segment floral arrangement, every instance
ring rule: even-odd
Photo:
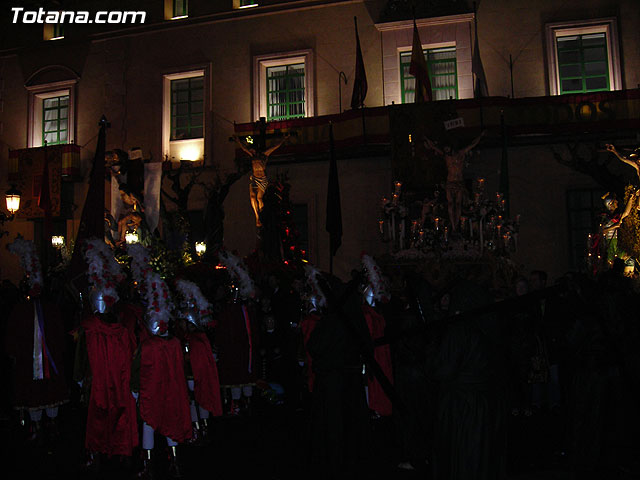
[[[19,257],[21,267],[22,267],[28,280],[30,289],[29,295],[34,296],[39,295],[42,288],[43,281],[41,265],[36,250],[35,244],[31,241],[25,239],[20,234],[12,243],[7,246],[8,250]]]
[[[388,287],[382,275],[382,273],[379,267],[375,261],[370,255],[363,253],[361,257],[362,264],[368,279],[368,283],[372,286],[374,298],[376,301],[387,302],[389,299]]]
[[[220,262],[226,267],[232,281],[236,282],[239,289],[239,293],[242,299],[254,298],[256,294],[254,282],[249,275],[246,267],[243,261],[239,258],[226,250],[222,249],[218,252]]]
[[[200,315],[201,320],[205,323],[204,319],[212,314],[212,308],[210,303],[202,293],[198,285],[190,281],[182,279],[176,280],[176,287],[179,293],[184,297],[187,302],[195,304],[196,307]]]
[[[145,247],[139,244],[133,244],[128,246],[127,250],[129,255],[132,259],[131,264],[131,269],[134,280],[138,283],[138,288],[146,304],[148,321],[150,325],[157,325],[160,334],[166,333],[171,315],[171,311],[173,307],[169,293],[169,289],[166,283],[157,272],[156,272],[148,265],[149,256]]]
[[[327,299],[319,285],[317,277],[322,274],[316,267],[309,263],[304,263],[304,269],[306,276],[307,289],[310,291],[310,297],[314,297],[317,298],[316,307],[321,308],[327,308]]]
[[[106,305],[111,306],[120,299],[115,288],[125,277],[121,267],[114,257],[112,251],[102,239],[91,238],[87,242],[87,246],[85,252],[85,258],[88,264],[88,280],[91,286],[98,290],[103,292]]]

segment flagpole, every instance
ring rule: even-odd
[[[477,15],[477,6],[475,1],[473,2],[474,18],[474,25],[475,43],[474,48],[479,48],[478,36]],[[483,106],[481,101],[480,103],[480,124],[481,130],[485,130],[484,129]],[[474,76],[474,97],[477,97],[478,81],[477,72]],[[473,52],[473,56],[477,54],[477,52]]]

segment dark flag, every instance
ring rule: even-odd
[[[488,88],[486,78],[481,60],[479,48],[477,22],[475,28],[475,33],[474,50],[472,58],[472,72],[475,78],[474,91],[474,98],[483,98],[489,96]]]
[[[414,19],[413,41],[412,50],[409,73],[415,77],[415,103],[421,103],[431,101],[433,97],[427,64],[425,59],[417,27]]]
[[[86,284],[85,272],[86,265],[83,253],[85,240],[94,237],[102,240],[105,234],[104,225],[105,195],[105,150],[107,121],[104,115],[99,123],[100,127],[87,195],[84,204],[78,233],[76,237],[74,250],[69,272],[69,279],[81,292]]]
[[[330,166],[328,183],[326,217],[326,230],[330,235],[330,256],[331,260],[341,245],[342,233],[342,224],[340,194],[339,186],[337,165],[335,155],[333,132],[333,126],[330,122],[329,126],[330,142]]]
[[[357,26],[357,17],[354,17],[356,38],[356,65],[355,70],[354,85],[351,103],[351,108],[356,109],[360,108],[364,105],[364,101],[367,93],[368,87],[359,38]]]
[[[45,272],[48,267],[48,259],[49,261],[48,250],[50,245],[53,228],[51,196],[50,189],[49,163],[48,156],[48,148],[45,140],[44,149],[44,163],[38,201],[38,207],[44,211],[44,238],[42,254],[42,261]]]

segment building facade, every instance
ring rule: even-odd
[[[329,118],[338,122],[349,108],[355,73],[355,16],[368,84],[365,105],[387,119],[369,122],[364,144],[350,145],[351,131],[336,131],[336,141],[346,141],[338,153],[344,235],[335,261],[335,272],[344,278],[359,262],[360,251],[382,254],[389,248],[378,238],[379,199],[391,189],[400,148],[396,142],[403,104],[413,102],[414,84],[408,68],[414,29],[410,2],[374,0],[219,1],[144,0],[129,2],[112,2],[90,9],[89,2],[45,3],[44,11],[87,11],[94,23],[27,24],[39,4],[5,15],[0,60],[0,185],[6,190],[15,179],[22,190],[33,189],[34,179],[15,177],[11,151],[72,142],[79,146],[77,172],[62,179],[61,196],[66,204],[54,227],[70,239],[77,231],[94,152],[98,121],[104,113],[111,125],[107,132],[108,150],[140,148],[146,160],[205,165],[204,179],[235,171],[239,151],[229,137],[260,117],[301,133],[270,159],[269,176],[286,173],[292,186],[291,197],[304,228],[310,261],[327,270],[329,261],[325,216],[328,167],[327,145],[309,131],[324,137]],[[581,244],[604,186],[574,166],[579,159],[595,155],[596,162],[608,162],[604,142],[629,147],[637,143],[638,112],[634,93],[640,82],[640,21],[635,0],[554,1],[484,0],[475,13],[466,1],[418,2],[416,23],[431,76],[435,102],[423,108],[437,113],[445,104],[466,122],[459,136],[466,141],[486,127],[488,134],[467,167],[465,176],[485,176],[489,190],[498,190],[503,146],[499,112],[507,111],[510,209],[522,215],[521,245],[515,258],[525,269],[545,269],[553,276],[579,267]],[[225,202],[225,244],[246,255],[256,247],[256,229],[248,193],[247,176],[234,183]],[[19,217],[2,225],[10,233],[0,240],[5,245],[17,233],[38,240],[42,220]],[[474,104],[474,53],[478,48],[491,98],[500,97],[502,109],[488,99]],[[1,277],[17,280],[17,260],[0,247]],[[196,217],[206,202],[204,189],[193,187],[188,208]],[[145,13],[144,23],[115,23],[126,18],[118,8]],[[554,98],[574,95],[589,100],[554,109]],[[97,9],[105,9],[113,23],[98,23]],[[610,170],[625,177],[626,167],[613,163]],[[537,125],[556,126],[535,131]]]

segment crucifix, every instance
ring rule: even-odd
[[[248,154],[251,159],[252,173],[250,177],[250,197],[251,203],[256,219],[256,226],[261,228],[260,213],[264,205],[263,202],[263,197],[269,182],[266,173],[266,168],[270,155],[286,142],[290,135],[289,133],[283,134],[279,132],[271,134],[266,134],[266,122],[264,117],[260,117],[259,121],[255,123],[259,133],[256,143],[250,135],[241,140],[235,133],[230,139],[236,142],[243,151]],[[267,138],[277,138],[280,137],[280,140],[270,147],[266,148],[266,142]]]

